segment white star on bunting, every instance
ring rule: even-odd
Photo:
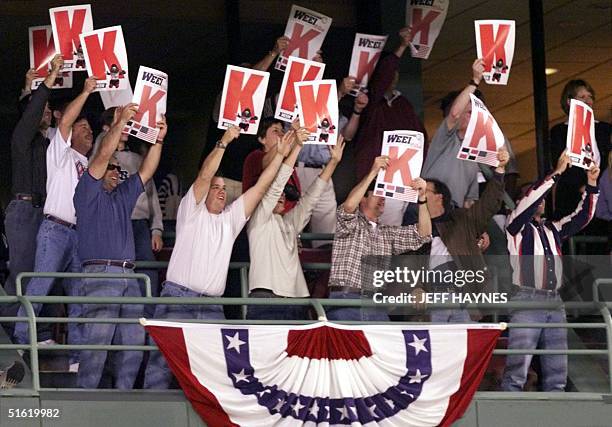
[[[427,338],[420,339],[415,335],[413,333],[413,336],[414,342],[407,344],[415,349],[416,356],[417,355],[422,351],[428,352],[428,351],[424,345],[427,340]]]
[[[296,415],[299,415],[299,411],[306,406],[304,405],[302,405],[299,400],[299,397],[294,404],[290,406],[292,406],[292,410],[295,411]]]
[[[316,400],[314,400],[313,404],[310,409],[308,413],[316,418],[318,417],[319,409],[320,409]]]
[[[372,404],[374,405],[368,407],[370,414],[373,418],[377,418],[378,416],[375,412],[377,408],[376,404]]]
[[[228,341],[229,342],[227,348],[226,346],[226,350],[235,349],[237,353],[241,354],[240,353],[240,346],[245,344],[245,342],[239,339],[239,334],[237,331],[234,336],[230,337],[229,335],[225,335],[225,337]]]
[[[279,399],[279,400],[276,405],[273,409],[279,412],[281,411],[281,409],[285,402],[283,399]]]
[[[251,376],[247,374],[245,374],[245,369],[243,369],[238,373],[234,373],[233,375],[235,378],[235,380],[238,384],[238,382],[243,381],[249,382],[250,381],[246,379]]]
[[[412,383],[421,383],[423,379],[427,378],[429,376],[427,375],[422,375],[419,369],[417,369],[415,376],[409,375],[410,381],[409,379],[409,384]]]

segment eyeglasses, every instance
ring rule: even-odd
[[[109,164],[107,165],[107,169],[108,171],[117,170],[119,173],[121,170],[121,166],[117,164]]]

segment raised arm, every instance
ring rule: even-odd
[[[410,43],[411,33],[410,29],[406,27],[400,30],[399,34],[400,38],[400,44],[393,54],[388,54],[380,59],[372,76],[369,83],[369,90],[368,94],[371,104],[376,104],[381,100],[395,78],[395,74],[399,68],[399,61],[403,53]]]
[[[21,152],[29,149],[29,145],[33,138],[39,131],[41,122],[45,108],[47,102],[50,94],[50,90],[63,65],[63,59],[61,55],[55,55],[51,62],[52,68],[48,75],[38,89],[33,92],[31,98],[27,104],[13,132],[11,144],[12,149],[16,152]]]
[[[423,237],[430,236],[432,233],[432,224],[430,215],[427,207],[426,190],[426,181],[419,177],[413,180],[412,187],[418,191],[418,220],[417,229],[420,236]]]
[[[35,78],[38,78],[38,73],[36,69],[32,68],[31,68],[26,72],[24,84],[24,88],[22,90],[20,95],[19,100],[20,101],[27,96],[31,94],[31,89],[32,83]]]
[[[276,40],[274,48],[263,58],[254,65],[252,69],[263,71],[267,71],[270,67],[278,55],[285,49],[286,49],[289,43],[289,38],[282,36]]]
[[[138,104],[131,103],[123,107],[116,107],[114,114],[114,119],[110,129],[101,142],[98,150],[94,157],[90,160],[88,169],[91,176],[98,180],[103,178],[110,160],[118,146],[122,131],[128,121],[134,117],[138,109]]]
[[[160,130],[158,135],[156,144],[150,147],[142,163],[138,172],[144,185],[152,178],[159,164],[164,141],[167,131],[167,125],[165,115],[163,115],[161,120],[157,122],[157,126]]]
[[[343,208],[344,212],[351,214],[357,210],[362,199],[365,195],[371,182],[375,179],[379,171],[387,168],[389,164],[389,156],[380,156],[375,158],[370,171],[351,191],[343,204]]]
[[[475,92],[482,78],[484,70],[484,61],[479,58],[472,63],[472,78],[468,84],[456,98],[453,103],[446,119],[447,127],[449,130],[454,128],[458,122],[464,110],[470,102],[470,94]]]
[[[559,230],[561,239],[564,240],[574,235],[587,226],[594,216],[598,198],[598,192],[597,181],[600,171],[599,167],[593,165],[587,172],[587,184],[581,199],[577,207],[573,213],[563,218],[558,221],[554,222],[554,226]]]
[[[72,101],[67,105],[58,126],[58,130],[61,134],[62,138],[66,141],[70,135],[73,124],[81,112],[83,107],[89,96],[96,88],[96,77],[90,77],[85,80],[81,93]]]
[[[354,104],[353,111],[348,122],[345,126],[341,131],[342,135],[343,135],[346,142],[352,141],[356,134],[359,127],[360,120],[361,114],[366,107],[369,100],[368,96],[364,93],[360,92],[355,99]]]
[[[245,217],[249,218],[263,197],[273,181],[282,163],[284,158],[290,154],[292,149],[292,143],[294,140],[294,132],[291,131],[286,133],[283,137],[278,139],[277,147],[275,156],[269,164],[263,171],[256,184],[243,194]]]
[[[569,158],[564,152],[558,159],[556,170],[553,173],[542,180],[537,182],[528,190],[526,195],[521,199],[515,208],[508,217],[506,231],[512,235],[516,235],[533,217],[541,203],[553,186],[555,182],[555,177],[563,173],[567,168],[570,162]]]
[[[503,192],[503,188],[505,169],[509,160],[509,152],[502,146],[497,153],[497,157],[499,164],[495,169],[494,176],[489,181],[481,198],[473,203],[467,212],[479,234],[484,232],[489,221],[501,208]]]
[[[204,161],[193,185],[196,204],[199,204],[206,194],[208,193],[211,181],[217,172],[226,148],[233,141],[239,137],[240,133],[240,129],[236,126],[229,126],[223,135],[221,139],[216,145],[214,149],[210,152]]]
[[[319,178],[325,182],[328,182],[333,174],[337,166],[341,160],[345,146],[344,137],[339,134],[336,145],[328,146],[330,153],[330,159],[319,176]]]

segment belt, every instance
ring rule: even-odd
[[[556,290],[552,290],[538,289],[524,286],[520,286],[512,285],[515,289],[516,293],[521,292],[533,295],[550,296],[558,296],[559,292]]]
[[[32,201],[32,195],[30,194],[19,193],[15,195],[15,199],[18,200],[28,201]]]
[[[359,293],[366,297],[371,296],[375,293],[373,291],[363,290],[364,289],[348,286],[343,286],[333,285],[328,288],[330,292],[340,292],[355,293]]]
[[[37,200],[40,204],[40,205],[44,204],[46,198],[42,196],[39,194],[35,194],[35,195],[27,193],[19,193],[15,194],[15,200],[24,201],[28,201],[32,202]]]
[[[165,281],[163,285],[164,287],[167,286],[173,286],[182,290],[187,291],[199,297],[213,297],[205,293],[200,293],[193,290],[189,288],[170,281]]]
[[[45,219],[46,219],[56,223],[62,225],[71,229],[75,229],[76,225],[58,218],[51,215],[46,214],[44,215]]]
[[[249,296],[249,297],[260,298],[258,297],[279,298],[289,298],[287,297],[274,294],[271,290],[263,288],[255,288],[250,291]],[[253,295],[255,294],[259,294],[261,295]],[[265,296],[263,295],[262,294],[265,294]]]
[[[114,266],[121,267],[127,269],[134,269],[135,265],[133,262],[129,261],[110,260],[98,259],[90,260],[82,262],[82,266],[95,265],[99,265]]]
[[[314,163],[298,162],[298,166],[302,166],[302,167],[319,169],[323,168],[325,165]]]

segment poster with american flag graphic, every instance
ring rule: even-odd
[[[496,167],[500,164],[497,158],[497,151],[505,144],[505,138],[499,126],[490,112],[482,101],[472,94],[470,94],[471,102],[466,108],[471,108],[471,112],[469,122],[465,132],[464,138],[457,154],[458,159],[486,164],[490,166]]]
[[[418,198],[418,191],[412,187],[412,180],[420,176],[423,160],[424,136],[421,132],[407,130],[396,130],[392,131],[385,131],[383,134],[382,155],[389,157],[389,165],[385,170],[381,170],[378,175],[374,191],[375,195],[407,202],[416,202]]]

